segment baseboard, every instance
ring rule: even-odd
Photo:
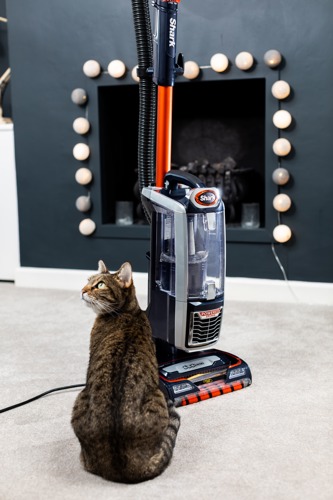
[[[300,303],[310,304],[333,305],[333,283],[326,283],[278,280],[227,277],[225,287],[226,300],[231,300],[265,302]],[[75,270],[44,268],[19,267],[15,273],[15,285],[19,287],[50,289],[58,289],[80,291],[82,287],[86,284],[87,278],[96,272],[96,270]],[[133,277],[136,288],[137,294],[144,298],[147,295],[148,277],[147,273],[140,273],[134,272]]]
[[[19,287],[50,289],[57,289],[77,291],[79,292],[86,284],[88,278],[92,275],[97,273],[96,269],[94,270],[76,270],[72,269],[44,268],[20,267],[15,270],[15,285]],[[133,278],[136,288],[138,294],[143,295],[147,295],[148,277],[147,273],[141,273],[133,272]]]
[[[324,305],[333,305],[333,283],[309,282],[245,278],[235,278],[227,277],[225,288],[226,299],[230,300],[285,303],[298,303]]]

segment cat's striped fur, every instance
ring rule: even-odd
[[[87,374],[86,386],[79,394],[74,404],[71,423],[74,431],[81,445],[81,460],[85,469],[106,479],[119,482],[134,483],[154,478],[163,472],[171,460],[180,423],[180,418],[171,401],[167,401],[159,387],[158,367],[150,324],[145,313],[139,306],[133,282],[131,265],[126,261],[116,273],[110,273],[104,263],[100,260],[98,273],[89,278],[88,283],[82,290],[82,297],[97,314],[91,333],[90,346],[90,356]]]

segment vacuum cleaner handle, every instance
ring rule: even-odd
[[[177,188],[177,184],[182,184],[187,186],[191,188],[205,187],[205,184],[197,177],[190,173],[183,171],[175,170],[171,170],[167,172],[164,178],[164,183],[167,184],[167,189],[171,191],[175,190]]]

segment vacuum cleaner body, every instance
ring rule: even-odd
[[[217,188],[205,188],[203,184],[193,176],[192,183],[187,180],[191,177],[171,172],[166,175],[166,181],[169,185],[168,189],[143,188],[142,195],[149,202],[152,215],[152,230],[150,260],[149,308],[148,314],[154,325],[154,337],[165,341],[179,349],[190,352],[213,346],[218,340],[222,321],[223,307],[225,265],[224,264],[224,206]],[[175,179],[184,183],[194,185],[189,189],[175,187]]]
[[[184,58],[180,52],[176,60],[177,20],[179,0],[153,0],[154,15],[154,32],[151,36],[148,0],[132,0],[137,40],[140,107],[138,171],[142,205],[151,227],[151,245],[148,253],[149,263],[148,307],[147,314],[152,327],[159,367],[160,385],[167,398],[172,399],[177,406],[190,404],[246,387],[251,384],[251,373],[246,363],[236,356],[213,348],[219,339],[223,317],[225,270],[225,229],[224,206],[218,188],[208,188],[196,177],[186,172],[171,169],[172,113],[175,77],[184,73]],[[154,164],[155,176],[150,175]]]
[[[202,398],[211,397],[235,390],[249,384],[251,376],[247,365],[237,357],[211,348],[219,341],[223,317],[225,270],[225,227],[224,206],[218,188],[206,188],[198,178],[188,173],[170,170],[165,176],[165,188],[148,187],[143,189],[142,194],[143,203],[151,215],[151,247],[149,255],[149,284],[147,312],[156,342],[162,388],[178,405],[187,404],[198,401]]]

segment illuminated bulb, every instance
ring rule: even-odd
[[[280,110],[273,114],[273,122],[276,127],[280,129],[284,129],[288,127],[291,123],[292,119],[291,115],[288,111],[284,110]]]
[[[90,149],[88,145],[84,143],[79,143],[75,145],[73,149],[73,155],[75,159],[82,161],[86,160],[89,157],[90,153]]]
[[[99,63],[95,60],[89,60],[85,62],[83,66],[83,71],[85,75],[91,78],[94,78],[98,76],[101,72],[101,67]]]
[[[76,118],[73,123],[73,128],[76,133],[84,135],[85,134],[89,131],[90,127],[90,123],[89,122],[86,118],[82,117],[78,117],[80,118]]]
[[[85,185],[89,184],[92,180],[92,173],[88,168],[84,168],[84,167],[77,170],[75,176],[76,181],[81,185]]]
[[[126,67],[123,61],[115,59],[110,62],[108,66],[107,70],[110,76],[114,78],[119,78],[123,77],[126,72]]]
[[[281,225],[276,226],[273,231],[273,236],[276,241],[280,243],[284,243],[288,241],[291,237],[292,234],[290,229],[289,226],[283,224],[279,224]]]
[[[210,60],[210,64],[213,70],[217,72],[224,72],[227,68],[229,64],[229,60],[228,59],[224,54],[220,53],[217,53],[212,56]]]
[[[289,180],[290,176],[288,170],[284,168],[279,168],[275,169],[272,175],[272,178],[275,184],[276,183],[278,185],[285,185]]]
[[[82,212],[86,212],[90,210],[91,206],[91,201],[89,196],[81,195],[83,196],[78,197],[75,204],[77,209]]]
[[[138,65],[134,66],[131,72],[132,79],[137,82],[140,82],[140,79],[138,75],[137,74]]]
[[[87,94],[85,90],[81,88],[77,88],[73,90],[71,94],[71,98],[72,102],[78,105],[85,105],[88,99]]]
[[[274,197],[273,202],[273,208],[279,212],[285,212],[290,209],[291,205],[291,200],[289,196],[285,194],[279,194]]]
[[[278,156],[285,156],[289,154],[291,150],[291,144],[288,139],[282,138],[278,138],[280,139],[275,140],[273,144],[273,149],[274,153]]]
[[[272,86],[271,91],[273,96],[278,99],[284,99],[290,95],[290,86],[286,81],[282,80],[277,80]]]
[[[80,233],[86,236],[88,236],[92,234],[95,230],[96,229],[96,225],[94,221],[91,219],[87,218],[87,219],[82,220],[80,224],[79,225],[79,229]]]
[[[238,68],[242,70],[246,70],[250,69],[253,65],[254,61],[252,54],[244,51],[245,52],[241,52],[236,56],[235,63]]]
[[[200,69],[197,63],[193,61],[186,61],[184,65],[184,72],[183,76],[188,79],[194,79],[198,77],[200,72]]]
[[[272,49],[273,50],[268,50],[264,55],[264,60],[265,64],[271,68],[274,68],[280,64],[282,60],[282,57],[280,52],[276,50]]]

